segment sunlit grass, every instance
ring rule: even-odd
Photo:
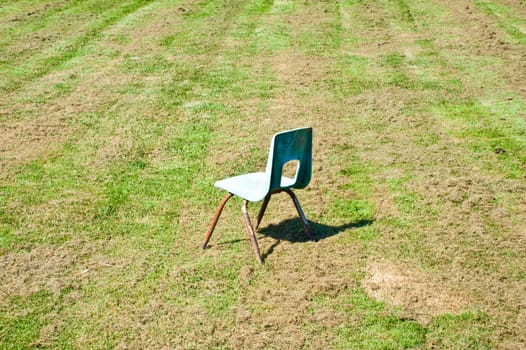
[[[0,9],[1,33],[0,87],[17,101],[3,100],[0,117],[7,130],[42,119],[50,129],[19,133],[21,147],[41,147],[44,151],[9,162],[0,179],[0,261],[10,271],[0,276],[10,287],[0,304],[0,347],[5,349],[42,348],[240,348],[236,334],[265,331],[258,348],[293,348],[279,343],[277,335],[304,336],[304,348],[322,346],[346,349],[493,348],[492,336],[513,324],[497,330],[500,310],[474,311],[485,307],[483,297],[456,314],[428,315],[428,323],[404,316],[414,311],[371,298],[359,285],[371,259],[403,262],[445,278],[453,262],[468,275],[480,270],[492,277],[502,272],[499,262],[520,263],[520,247],[502,247],[494,256],[488,250],[495,248],[472,232],[446,237],[458,256],[443,256],[436,237],[461,224],[455,221],[444,227],[440,221],[450,213],[459,212],[456,221],[480,214],[483,238],[499,237],[500,231],[516,227],[497,208],[521,215],[514,188],[520,189],[526,158],[524,102],[516,92],[501,90],[495,71],[502,68],[502,58],[452,54],[443,38],[433,36],[434,19],[446,9],[425,2],[348,0],[339,2],[259,1],[122,1],[110,3],[96,0],[61,4],[52,1],[7,3]],[[293,208],[276,203],[275,214],[285,219],[258,232],[265,257],[265,267],[257,267],[240,218],[238,197],[230,201],[212,239],[210,250],[199,251],[200,242],[222,193],[212,186],[217,179],[264,168],[271,135],[283,126],[315,123],[315,164],[312,184],[298,194],[321,242],[306,243],[294,235],[303,233]],[[479,169],[481,177],[508,181],[509,187],[498,191],[489,205],[484,197],[467,208],[469,191],[452,200],[438,190],[449,177],[467,177],[465,169]],[[478,0],[477,6],[497,17],[508,35],[522,43],[519,21],[505,7]],[[342,321],[329,327],[312,317],[328,309],[342,314]],[[336,294],[315,291],[316,278],[335,284]],[[64,129],[68,130],[50,146],[42,142]],[[483,80],[485,89],[476,95],[470,83]],[[522,282],[526,275],[519,267],[512,278]],[[291,232],[268,232],[284,227]]]

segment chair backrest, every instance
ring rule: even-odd
[[[270,186],[269,191],[273,191],[282,188],[305,188],[309,183],[311,178],[312,166],[312,127],[306,127],[289,130],[277,133],[273,136],[270,148],[266,169],[266,174],[270,176]],[[282,176],[283,166],[290,161],[298,160],[298,164],[293,184],[289,184],[284,187],[281,182]]]

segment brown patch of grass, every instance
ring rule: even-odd
[[[67,287],[78,286],[83,277],[93,270],[108,265],[102,260],[89,262],[90,257],[101,247],[91,241],[75,238],[59,246],[51,245],[40,245],[28,251],[4,254],[0,258],[0,290],[1,300],[6,301],[9,297],[18,296],[25,297],[43,291],[57,293]]]
[[[393,197],[386,185],[380,185],[375,188],[378,194],[375,198],[375,205],[377,212],[376,219],[379,220],[390,218],[395,218],[400,214],[394,202]]]
[[[323,242],[315,244],[309,243],[307,247],[295,246],[284,242],[275,247],[272,253],[272,259],[267,259],[266,264],[270,270],[262,275],[257,273],[250,282],[256,285],[240,301],[241,307],[236,310],[237,327],[232,340],[233,347],[242,347],[247,346],[251,348],[270,347],[281,345],[290,348],[305,346],[321,347],[330,345],[334,338],[325,336],[318,338],[314,335],[321,329],[331,329],[346,323],[346,313],[335,310],[329,305],[321,307],[316,306],[316,298],[333,298],[343,294],[356,287],[354,269],[345,262],[349,256],[356,256],[357,251],[345,247]],[[263,336],[258,338],[259,345],[255,346],[249,342],[247,336],[251,338],[262,332]],[[261,239],[263,251],[268,249],[266,239]],[[305,259],[310,262],[305,265],[298,264]]]
[[[438,280],[428,273],[420,271],[415,267],[392,261],[369,261],[367,268],[367,275],[362,281],[362,285],[369,295],[379,300],[401,307],[409,313],[411,317],[425,324],[429,322],[432,318],[446,313],[451,314],[459,314],[465,311],[470,306],[470,299],[467,294],[453,290],[446,280]]]
[[[324,79],[327,77],[329,67],[322,65],[323,59],[299,53],[291,50],[290,51],[278,53],[271,56],[268,63],[272,68],[272,70],[276,77],[278,79],[288,87],[287,91],[296,92],[301,91],[301,86],[308,86],[308,85]]]

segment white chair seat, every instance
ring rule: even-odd
[[[270,178],[269,175],[263,172],[259,172],[255,173],[250,173],[237,176],[221,180],[216,182],[215,186],[249,201],[254,202],[262,200],[267,195],[270,182]],[[284,176],[281,177],[281,188],[288,188],[294,185],[295,180]]]

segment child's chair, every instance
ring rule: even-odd
[[[215,186],[228,192],[222,199],[217,208],[213,219],[206,234],[205,241],[202,248],[206,248],[226,202],[235,194],[243,199],[242,211],[246,226],[258,263],[263,264],[259,248],[247,210],[248,201],[254,202],[264,199],[256,221],[256,230],[260,224],[271,196],[276,193],[285,192],[290,196],[294,203],[306,232],[311,240],[315,241],[310,225],[305,216],[298,200],[290,188],[304,188],[309,184],[312,170],[312,127],[306,127],[281,132],[274,135],[271,144],[265,172],[250,173],[216,181]],[[291,161],[297,161],[297,168],[294,178],[283,176],[283,166]]]

